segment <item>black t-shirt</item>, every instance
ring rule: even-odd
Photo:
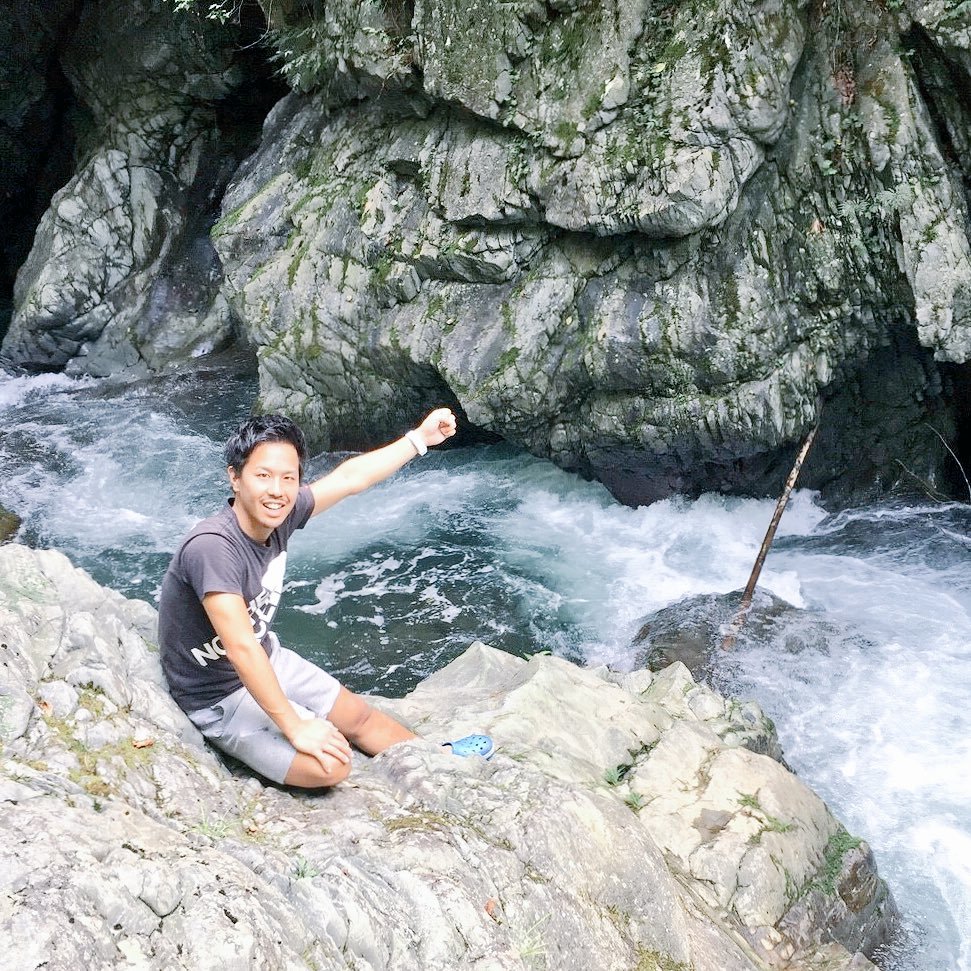
[[[159,606],[159,638],[162,664],[172,696],[184,711],[192,712],[215,704],[242,685],[201,603],[206,593],[231,593],[243,596],[257,637],[268,652],[270,627],[278,607],[283,587],[287,543],[293,532],[308,523],[315,501],[308,485],[300,488],[293,508],[284,522],[274,530],[265,546],[244,534],[229,502],[219,513],[198,523],[181,544],[169,566],[162,583]]]

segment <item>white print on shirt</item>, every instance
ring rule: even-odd
[[[247,606],[256,639],[261,641],[268,631],[281,601],[287,554],[283,551],[268,564],[265,574],[261,579],[262,588],[260,592]],[[190,652],[200,666],[206,667],[208,661],[215,660],[227,654],[220,638],[216,636],[200,648],[193,648]]]

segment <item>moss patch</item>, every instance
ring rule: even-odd
[[[843,869],[843,861],[846,853],[859,847],[863,843],[861,839],[853,836],[841,826],[830,838],[825,849],[823,863],[813,878],[803,887],[802,894],[817,890],[826,895],[832,895],[835,891],[837,881]]]

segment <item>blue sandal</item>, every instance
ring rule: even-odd
[[[487,760],[491,758],[495,750],[494,743],[490,736],[482,734],[472,734],[451,742],[442,743],[442,747],[450,747],[454,755],[465,757],[475,755]]]

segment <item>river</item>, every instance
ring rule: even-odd
[[[738,590],[746,582],[774,503],[714,496],[669,500],[636,510],[619,505],[602,489],[506,445],[433,452],[388,481],[317,519],[292,541],[287,600],[277,622],[283,640],[337,673],[355,690],[402,693],[478,639],[518,654],[549,650],[585,664],[632,665],[631,638],[645,615],[687,597]],[[971,506],[902,501],[828,514],[808,491],[795,493],[762,576],[762,586],[795,608],[762,637],[744,639],[732,653],[716,659],[713,676],[720,689],[758,700],[776,722],[788,761],[854,834],[867,838],[905,916],[905,935],[881,962],[888,971],[971,971]],[[21,541],[60,549],[100,581],[129,595],[154,601],[170,553],[184,531],[218,505],[226,493],[220,443],[247,411],[255,390],[249,369],[233,359],[128,387],[65,376],[0,376],[0,503],[22,516]],[[341,456],[321,455],[309,465],[313,476],[333,466]]]

